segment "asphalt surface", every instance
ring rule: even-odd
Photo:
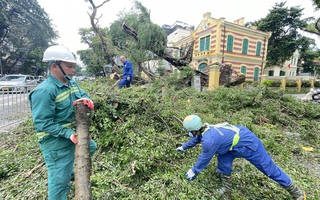
[[[300,99],[304,98],[306,95],[307,94],[291,94],[292,96],[297,98]]]

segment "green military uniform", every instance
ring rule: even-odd
[[[68,86],[64,85],[53,76],[49,75],[47,79],[39,85],[35,90],[30,93],[29,97],[35,129],[42,152],[45,160],[48,173],[48,190],[49,200],[64,200],[66,199],[71,186],[70,181],[73,172],[75,147],[74,143],[70,140],[70,136],[75,132],[76,123],[75,118],[75,108],[73,104],[74,101],[81,98],[90,98],[78,85],[75,81],[71,80],[68,82]],[[92,155],[97,147],[94,141],[90,139],[90,154]]]

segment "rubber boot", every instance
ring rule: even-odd
[[[220,179],[222,183],[222,187],[218,189],[217,190],[217,191],[220,195],[231,192],[232,188],[232,182],[231,175],[226,175],[220,174]]]
[[[292,197],[296,200],[306,200],[306,196],[305,192],[298,188],[295,184],[295,183],[292,182],[290,185],[290,186],[284,188],[292,195]]]

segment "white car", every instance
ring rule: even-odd
[[[29,92],[34,89],[37,85],[37,81],[33,76],[29,75],[22,75],[18,74],[20,75],[8,75],[4,77],[1,78],[0,83],[0,92],[3,93],[10,93],[8,92],[17,93],[24,93]]]
[[[37,80],[38,85],[39,84],[45,80],[46,79],[42,76],[33,76],[35,80]]]

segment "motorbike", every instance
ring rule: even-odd
[[[307,93],[305,97],[302,98],[302,100],[312,101],[315,102],[320,103],[320,89],[317,89],[311,88],[309,92],[310,93]]]

